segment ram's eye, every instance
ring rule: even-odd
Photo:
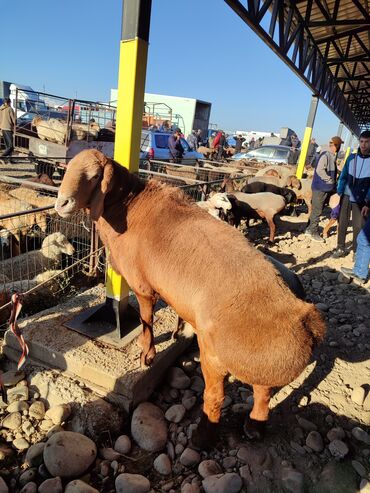
[[[96,180],[100,178],[100,174],[98,174],[100,173],[96,174],[91,178],[94,180]]]

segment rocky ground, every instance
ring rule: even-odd
[[[2,359],[3,378],[7,393],[7,402],[0,401],[0,492],[45,493],[144,493],[148,492],[215,493],[346,493],[369,492],[370,450],[370,398],[369,389],[370,361],[370,308],[368,287],[351,283],[339,273],[340,266],[352,266],[351,254],[346,259],[332,260],[330,253],[335,245],[335,236],[323,244],[311,242],[303,233],[306,217],[282,218],[278,228],[277,243],[268,252],[288,265],[299,274],[310,300],[318,304],[328,321],[328,332],[324,344],[318,348],[313,361],[301,376],[289,386],[276,390],[271,403],[271,415],[265,439],[259,443],[248,442],[242,434],[242,421],[253,404],[253,395],[249,387],[230,376],[227,382],[219,444],[209,452],[192,449],[190,438],[200,416],[204,384],[196,344],[168,371],[162,384],[153,395],[150,402],[140,404],[131,416],[124,415],[118,406],[103,400],[84,384],[56,371],[27,366],[24,373],[14,373],[9,362]],[[248,234],[254,240],[268,229],[252,226]]]

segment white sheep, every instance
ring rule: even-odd
[[[222,210],[227,215],[227,211],[231,210],[232,205],[228,199],[226,193],[214,193],[205,201],[197,202],[197,205],[207,211],[209,214],[218,219],[220,219],[219,215],[219,211]]]
[[[14,281],[18,281],[22,279],[26,276],[32,277],[48,269],[59,267],[62,258],[62,254],[72,255],[74,252],[74,247],[61,232],[56,232],[48,236],[43,240],[41,249],[22,254],[10,259],[0,262],[0,272],[8,278]]]
[[[41,116],[35,116],[32,121],[32,126],[36,127],[37,132],[39,139],[45,140],[59,144],[64,144],[66,137],[67,127],[66,123],[62,120],[51,118],[47,120],[42,119]]]

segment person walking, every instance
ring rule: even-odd
[[[306,234],[310,236],[313,241],[322,242],[326,241],[320,236],[318,227],[320,218],[324,205],[327,200],[336,190],[337,172],[337,155],[343,142],[341,138],[337,136],[330,138],[329,147],[329,151],[324,151],[320,154],[314,173],[312,184],[312,209],[307,229],[306,230]]]
[[[181,130],[178,128],[176,128],[173,133],[169,136],[168,143],[170,154],[171,159],[170,160],[171,162],[179,164],[180,163],[184,153],[184,149],[181,143]]]
[[[370,203],[370,130],[361,132],[359,139],[359,148],[357,153],[349,154],[339,178],[337,192],[341,199],[338,229],[338,234],[337,247],[331,256],[337,258],[344,257],[348,253],[345,248],[345,241],[350,218],[352,213],[353,240],[352,245],[353,252],[356,252],[357,244],[357,237],[361,229],[363,228]]]
[[[11,106],[11,102],[9,98],[5,98],[3,105],[0,106],[0,129],[2,133],[5,144],[5,149],[0,156],[4,157],[9,156],[13,153],[13,135],[15,124],[15,115],[14,111]]]

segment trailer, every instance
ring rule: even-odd
[[[63,177],[68,162],[81,151],[87,149],[98,149],[108,156],[113,158],[114,148],[116,112],[116,108],[106,104],[82,100],[64,98],[59,96],[28,90],[22,88],[21,93],[17,88],[15,96],[15,102],[16,108],[20,97],[24,99],[25,93],[30,100],[41,100],[46,104],[41,108],[36,106],[16,119],[16,124],[14,132],[14,152],[10,159],[14,161],[23,160],[34,163],[36,174],[45,173],[52,177],[56,170]],[[1,158],[6,162],[8,158]]]

